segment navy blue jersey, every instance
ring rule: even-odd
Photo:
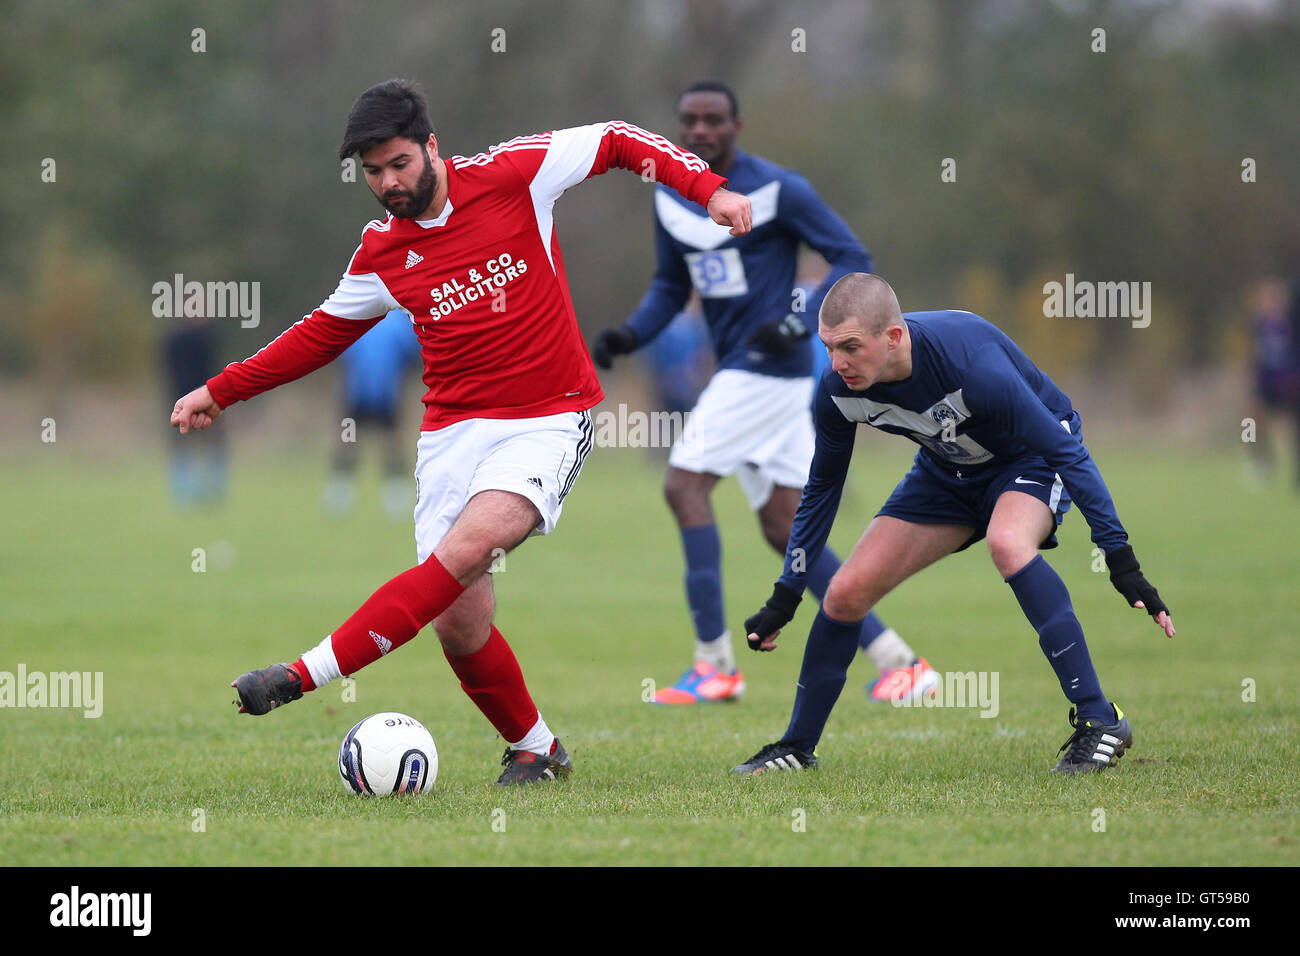
[[[871,272],[872,259],[843,220],[825,205],[805,178],[759,157],[737,151],[727,175],[730,189],[747,195],[752,205],[752,231],[735,238],[692,202],[684,201],[671,189],[657,188],[653,199],[658,266],[649,290],[628,322],[645,345],[683,308],[693,288],[700,294],[719,368],[742,369],[780,377],[810,376],[812,368],[812,342],[805,342],[791,355],[777,360],[746,344],[757,325],[791,314],[799,242],[807,243],[830,263],[831,273],[803,306],[805,314],[816,316],[825,293],[841,277],[852,272]]]
[[[793,570],[797,553],[801,569],[812,566],[823,548],[837,510],[859,422],[908,438],[920,445],[915,464],[960,479],[1024,460],[1040,458],[1053,468],[1092,529],[1092,540],[1107,553],[1128,542],[1107,487],[1080,436],[1081,423],[1068,397],[1000,330],[974,313],[955,311],[905,313],[912,344],[912,374],[902,381],[878,383],[863,391],[850,390],[837,373],[827,370],[818,383],[814,400],[816,451],[790,537],[782,583],[802,591],[804,574]]]

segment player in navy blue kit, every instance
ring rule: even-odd
[[[739,698],[745,687],[724,621],[720,540],[710,502],[711,491],[721,478],[736,473],[770,546],[784,554],[813,449],[810,408],[813,361],[809,329],[801,313],[815,311],[827,289],[844,274],[871,269],[871,258],[843,221],[824,204],[804,177],[734,148],[740,125],[734,94],[725,84],[703,80],[684,91],[678,103],[680,142],[751,199],[754,229],[745,237],[733,237],[665,190],[656,190],[654,201],[658,269],[642,303],[624,326],[601,331],[592,349],[596,363],[608,370],[614,357],[648,344],[682,308],[694,288],[700,295],[719,366],[671,451],[664,491],[680,529],[686,560],[686,590],[696,632],[695,660],[675,685],[657,690],[655,703],[682,704]],[[891,629],[870,613],[861,627],[860,642],[881,672],[871,691],[878,699],[915,697],[932,690],[938,675]],[[829,261],[831,272],[805,304],[803,293],[794,294],[797,251],[803,241]],[[809,568],[803,583],[820,599],[839,565],[835,555],[827,549]]]
[[[994,564],[1013,591],[1069,701],[1072,733],[1054,770],[1063,773],[1098,771],[1116,762],[1133,742],[1128,718],[1104,696],[1065,584],[1037,551],[1056,546],[1055,530],[1072,500],[1078,504],[1108,565],[1112,582],[1131,606],[1145,609],[1170,638],[1175,633],[1169,610],[1143,575],[1102,477],[1081,439],[1081,423],[1067,396],[999,329],[971,312],[943,311],[902,314],[892,288],[876,275],[854,274],[841,278],[825,297],[819,314],[819,334],[832,360],[815,396],[816,454],[792,530],[784,570],[765,606],[745,622],[751,648],[771,651],[781,628],[792,619],[806,582],[793,558],[804,553],[812,561],[823,547],[836,513],[859,422],[912,439],[920,445],[913,467],[896,488],[832,580],[810,632],[791,721],[783,737],[732,770],[737,773],[816,767],[814,750],[844,682],[863,616],[898,584],[939,559],[985,538]]]

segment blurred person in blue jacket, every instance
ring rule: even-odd
[[[1253,477],[1257,480],[1267,479],[1274,471],[1276,424],[1283,424],[1289,416],[1293,428],[1300,427],[1300,337],[1300,280],[1289,295],[1285,281],[1270,276],[1257,282],[1250,294],[1250,319],[1253,344],[1253,393],[1250,413],[1255,425],[1253,441],[1248,441]],[[1300,431],[1296,431],[1296,451],[1300,454]]]
[[[227,487],[227,458],[225,429],[214,427],[205,432],[198,441],[182,441],[180,435],[173,432],[169,445],[169,486],[173,503],[182,506],[218,504],[224,500]],[[162,356],[169,394],[185,394],[202,385],[221,368],[217,360],[218,342],[215,322],[209,318],[181,315],[163,337]]]
[[[367,444],[373,436],[382,450],[385,477],[381,493],[381,502],[385,512],[394,519],[407,518],[414,504],[405,447],[397,431],[398,403],[407,368],[420,364],[420,346],[409,316],[401,310],[394,310],[343,353],[344,389],[340,444],[324,494],[323,503],[326,510],[339,518],[351,513],[356,501],[356,475],[361,452],[359,439],[365,434]]]

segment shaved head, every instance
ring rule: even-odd
[[[825,296],[819,312],[819,324],[831,330],[850,320],[856,320],[865,332],[879,336],[889,325],[902,325],[901,309],[892,287],[883,279],[876,275],[864,273],[851,273],[838,280]]]
[[[851,273],[838,280],[827,293],[820,308],[818,336],[826,347],[832,370],[839,375],[851,391],[863,391],[878,382],[899,381],[911,376],[911,336],[894,292],[888,283],[878,276],[864,273]]]

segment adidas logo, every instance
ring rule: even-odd
[[[528,483],[535,485],[539,490],[543,490],[543,484],[540,478],[535,477],[531,477],[527,479]]]
[[[412,250],[408,250],[408,252],[405,264],[405,269],[409,269],[423,261],[423,257]]]
[[[371,630],[368,632],[379,649],[381,657],[385,655],[392,649],[392,642],[384,637]]]

